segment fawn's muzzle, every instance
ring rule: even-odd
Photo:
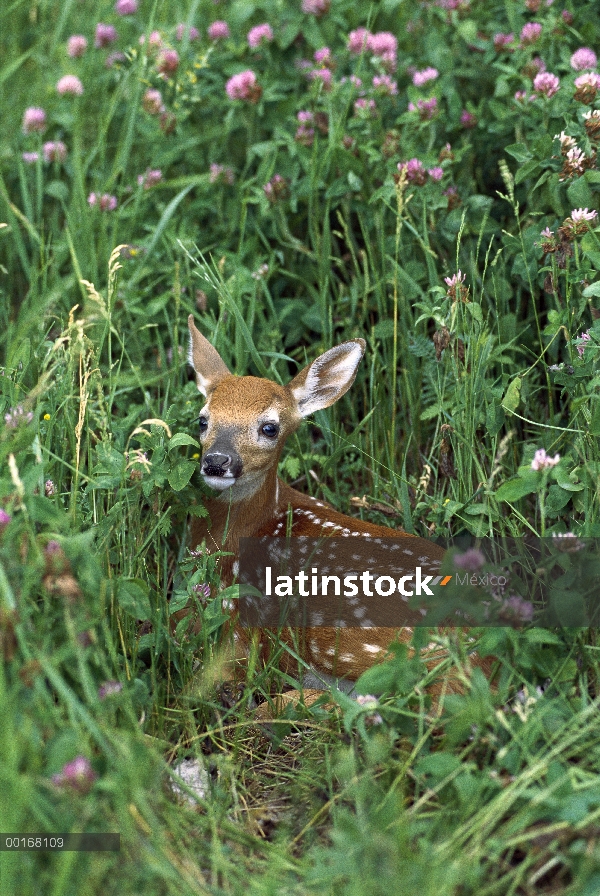
[[[219,481],[216,487],[221,488],[233,484],[242,472],[242,462],[241,458],[237,453],[232,451],[228,453],[213,450],[209,453],[205,455],[202,461],[201,472],[208,484],[214,486],[215,480]]]

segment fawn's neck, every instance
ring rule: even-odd
[[[279,480],[275,468],[268,472],[264,480],[254,493],[235,500],[235,485],[225,491],[215,498],[207,499],[205,503],[210,517],[210,526],[205,519],[193,519],[191,544],[194,549],[204,538],[210,552],[221,550],[232,552],[237,556],[239,549],[239,538],[251,537],[265,527],[276,516],[285,492],[286,504],[289,500],[289,493],[294,491]]]

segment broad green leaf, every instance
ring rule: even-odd
[[[481,307],[478,303],[474,302],[470,302],[464,306],[465,310],[471,315],[471,317],[479,323],[482,323],[483,319],[483,315]]]
[[[546,511],[552,514],[558,514],[566,505],[571,500],[571,496],[569,492],[561,488],[558,485],[554,484],[548,488],[548,496],[546,502]]]
[[[584,288],[583,293],[583,297],[600,297],[600,280],[595,282]]]
[[[117,591],[117,600],[121,608],[131,616],[142,621],[150,619],[152,614],[148,593],[148,586],[143,580],[133,578],[119,580]]]
[[[505,414],[501,406],[496,402],[495,402],[487,406],[485,422],[486,429],[491,436],[497,435],[505,421]]]
[[[48,183],[45,189],[45,193],[53,198],[57,199],[62,202],[67,203],[69,196],[69,191],[67,185],[60,181],[55,180]]]
[[[424,757],[416,763],[414,770],[417,775],[421,775],[425,774],[430,775],[439,780],[445,778],[450,775],[463,765],[460,757],[444,752],[437,752]]]
[[[540,166],[538,161],[534,159],[521,166],[517,171],[515,177],[515,184],[519,184],[525,179],[534,175],[538,171]]]
[[[583,490],[585,486],[580,482],[573,482],[568,473],[559,466],[555,468],[554,474],[556,481],[561,488],[565,490],[574,492]]]
[[[168,480],[171,487],[175,491],[180,491],[188,484],[197,466],[196,461],[184,460],[177,464],[171,471],[168,476]]]
[[[502,407],[509,412],[514,412],[520,403],[520,396],[522,384],[522,381],[521,377],[515,377],[509,385],[502,401]]]
[[[529,161],[533,158],[532,154],[524,143],[515,143],[506,147],[505,150],[508,154],[514,158],[521,164],[523,164]]]
[[[471,19],[465,19],[465,20],[457,22],[457,30],[461,37],[469,44],[473,43],[477,38],[477,31],[478,33],[477,23]]]
[[[594,197],[591,189],[584,177],[580,177],[572,182],[567,189],[567,196],[571,204],[570,208],[592,208],[594,204]]]
[[[496,499],[499,501],[512,503],[527,495],[537,491],[540,484],[540,478],[536,472],[532,471],[502,484],[496,491]]]
[[[561,645],[562,641],[558,635],[548,629],[538,627],[526,630],[523,634],[526,640],[530,643],[553,645]]]
[[[185,433],[176,433],[169,442],[169,450],[176,447],[191,445],[197,448],[201,447],[199,443],[192,437]]]

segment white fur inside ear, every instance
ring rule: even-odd
[[[208,382],[199,372],[195,370],[193,355],[193,341],[191,337],[190,338],[187,361],[188,360],[189,365],[193,367],[195,371],[197,387],[200,393],[206,397],[208,393],[207,390]]]
[[[319,357],[310,365],[304,384],[292,389],[292,393],[297,403],[298,411],[302,417],[306,417],[318,410],[328,407],[340,398],[347,390],[354,380],[363,352],[362,346],[358,343],[348,342],[331,349]]]

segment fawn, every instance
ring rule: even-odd
[[[263,536],[307,536],[317,539],[324,535],[348,538],[361,537],[374,540],[403,539],[403,553],[428,562],[430,568],[439,568],[444,552],[438,545],[400,530],[393,530],[344,515],[326,504],[293,489],[277,476],[277,466],[283,445],[305,417],[336,402],[352,385],[366,346],[363,339],[353,339],[326,351],[294,377],[286,387],[264,378],[232,375],[214,347],[200,334],[190,314],[188,321],[191,339],[190,361],[195,371],[198,390],[207,398],[198,419],[202,446],[201,473],[206,484],[220,494],[205,503],[211,520],[193,519],[191,537],[193,547],[205,541],[207,550],[232,552],[221,568],[222,581],[229,584],[238,572],[239,538]],[[422,620],[418,613],[407,606],[402,628],[306,628],[302,633],[300,655],[313,671],[304,678],[305,686],[321,686],[343,678],[353,684],[363,671],[385,657],[388,646],[397,636],[405,643],[412,637],[410,625]],[[248,646],[249,632],[236,628],[237,645]]]

